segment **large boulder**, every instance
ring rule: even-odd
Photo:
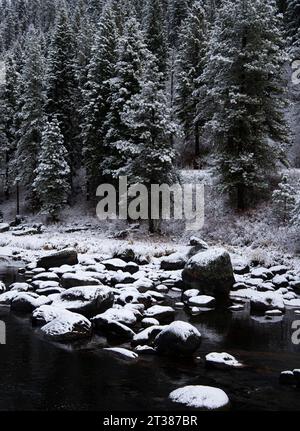
[[[61,294],[59,296],[53,303],[54,306],[85,315],[86,316],[93,316],[97,314],[105,312],[109,308],[111,308],[114,302],[114,295],[112,289],[108,287],[104,286],[84,286],[82,287],[75,287],[67,290]]]
[[[100,285],[102,284],[100,280],[95,278],[95,275],[94,277],[89,274],[88,274],[83,271],[79,271],[81,272],[73,273],[66,273],[62,275],[61,282],[62,286],[67,289],[74,287],[85,286]]]
[[[78,264],[78,257],[77,252],[75,249],[69,248],[68,249],[64,249],[60,251],[53,253],[47,255],[38,260],[37,265],[39,267],[41,267],[47,269],[54,267],[59,267],[63,265],[74,265]]]
[[[158,352],[159,353],[169,355],[184,355],[182,356],[192,355],[199,347],[201,343],[201,335],[197,329],[189,323],[180,321],[176,321],[168,325],[155,337],[154,344]]]
[[[184,282],[187,289],[194,288],[200,290],[202,294],[215,297],[218,300],[227,300],[231,289],[235,282],[232,265],[229,253],[224,248],[213,248],[199,253],[198,253],[191,258],[187,263],[183,271],[182,276]]]
[[[282,296],[276,292],[256,292],[252,294],[250,301],[251,312],[258,313],[265,313],[266,311],[275,310],[273,309],[284,311],[285,309],[284,301]]]
[[[34,310],[32,314],[32,323],[36,325],[44,325],[59,317],[64,313],[65,313],[65,310],[61,309],[61,308],[50,305],[42,305]]]
[[[65,341],[74,341],[83,338],[90,337],[92,332],[92,326],[89,320],[80,314],[73,313],[64,309],[56,318],[52,320],[41,328],[43,334],[52,339],[56,341],[64,342]]]
[[[158,319],[157,320],[160,322],[169,322],[173,320],[175,316],[175,310],[171,307],[169,306],[155,305],[146,310],[144,314],[145,317]]]
[[[106,326],[112,322],[116,322],[127,325],[132,326],[137,323],[137,318],[135,314],[132,310],[123,308],[110,308],[103,313],[96,316],[92,319],[92,321],[96,328],[101,328]]]

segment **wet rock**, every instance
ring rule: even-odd
[[[201,343],[201,335],[197,329],[193,326],[188,323],[180,321],[175,321],[169,325],[164,328],[156,337],[154,341],[154,345],[159,353],[162,354],[171,355],[175,354],[180,355],[192,355],[199,347]]]
[[[189,260],[183,271],[182,278],[187,288],[196,288],[200,289],[202,294],[212,296],[219,300],[227,300],[229,296],[230,290],[235,282],[231,260],[228,252],[221,248],[214,248],[198,253]]]
[[[178,404],[182,406],[191,408],[196,409],[200,411],[208,411],[227,410],[230,406],[230,402],[228,397],[224,391],[220,389],[212,387],[204,386],[187,386],[176,390],[170,393],[169,398],[172,403]]]
[[[27,313],[31,312],[42,305],[46,305],[51,303],[51,300],[45,296],[40,296],[34,293],[30,292],[24,292],[26,293],[21,292],[11,300],[11,309],[15,311]]]
[[[245,366],[240,362],[233,356],[227,353],[218,353],[214,352],[207,355],[206,354],[205,361],[205,366],[208,368],[226,369],[231,368],[241,368]]]
[[[175,311],[172,307],[168,306],[154,305],[146,310],[144,314],[146,318],[147,317],[154,318],[158,320],[160,322],[169,322],[174,319],[175,315]]]
[[[122,323],[116,321],[112,321],[107,324],[105,328],[109,333],[114,335],[125,340],[132,340],[135,335],[135,332],[127,326]]]
[[[105,312],[109,308],[111,308],[114,302],[114,296],[113,292],[109,287],[103,286],[84,286],[80,287],[75,287],[67,290],[61,294],[58,299],[53,302],[53,305],[62,308],[88,316],[93,316]]]
[[[37,265],[38,266],[42,267],[48,270],[50,268],[55,267],[59,267],[63,265],[74,265],[78,264],[78,257],[77,253],[75,249],[69,248],[70,249],[66,249],[53,253],[47,255],[38,260]]]
[[[165,326],[152,326],[150,327],[145,329],[140,332],[133,337],[132,344],[133,346],[142,345],[151,345],[153,342],[156,336],[163,330]]]
[[[69,311],[65,310],[59,316],[42,327],[41,330],[44,335],[53,340],[61,342],[66,342],[73,341],[84,338],[90,337],[92,332],[92,326],[89,320],[80,314],[73,313]]]
[[[108,348],[102,349],[112,354],[118,358],[122,360],[131,361],[136,361],[138,358],[138,354],[134,352],[127,349],[114,347],[116,348]]]
[[[136,346],[135,349],[134,349],[137,354],[146,355],[155,355],[156,353],[156,351],[153,347],[145,345],[143,346]]]

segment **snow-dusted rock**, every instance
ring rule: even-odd
[[[156,285],[155,290],[161,293],[167,293],[169,289],[168,288],[168,287],[163,284],[161,284],[157,286]]]
[[[58,275],[52,272],[43,272],[35,275],[32,280],[35,281],[59,281],[59,279]]]
[[[136,316],[133,311],[128,309],[122,308],[121,309],[115,308],[111,308],[107,310],[104,313],[96,315],[92,320],[92,321],[96,328],[100,328],[107,325],[109,323],[114,322],[118,322],[127,325],[132,326],[136,324],[137,320]]]
[[[154,305],[146,310],[144,314],[146,318],[147,317],[154,318],[161,322],[171,321],[174,317],[175,315],[175,311],[172,307],[168,306]]]
[[[139,268],[137,264],[133,262],[125,262],[124,260],[117,258],[113,258],[115,259],[111,259],[100,262],[106,267],[107,270],[116,271],[120,270],[132,274],[139,271]]]
[[[153,347],[145,345],[143,346],[136,346],[134,350],[135,350],[136,353],[144,355],[152,355],[156,354],[156,350]]]
[[[191,289],[184,291],[182,295],[182,297],[184,301],[188,301],[189,299],[190,298],[198,296],[200,293],[201,292],[197,289]]]
[[[182,274],[183,281],[188,288],[199,288],[203,294],[213,296],[217,299],[223,299],[227,300],[229,295],[230,290],[235,282],[230,256],[226,250],[221,248],[214,248],[198,253],[191,258],[187,263]]]
[[[40,295],[45,295],[49,297],[49,295],[58,294],[64,293],[63,292],[67,289],[62,288],[58,286],[56,287],[49,287],[36,289],[35,292],[36,293]]]
[[[142,319],[141,323],[142,327],[147,328],[154,326],[159,326],[159,321],[157,319],[151,318],[146,318]]]
[[[224,353],[218,353],[214,352],[207,355],[206,354],[205,360],[205,364],[207,368],[216,368],[220,369],[235,368],[242,368],[244,365],[240,362],[233,356],[227,353],[223,352]]]
[[[170,393],[169,398],[173,403],[179,404],[183,406],[203,411],[207,411],[226,410],[229,408],[230,404],[229,398],[223,390],[217,388],[206,386],[187,386],[176,390]]]
[[[43,334],[52,339],[56,341],[72,341],[83,338],[90,337],[92,332],[92,326],[89,320],[80,314],[73,313],[69,311],[65,310],[61,310],[60,314],[56,318],[52,320],[41,328]]]
[[[194,236],[192,236],[189,241],[190,245],[191,246],[195,246],[199,248],[199,250],[201,249],[203,250],[207,250],[209,247],[207,243],[198,237]]]
[[[49,271],[52,272],[56,273],[59,276],[61,276],[66,273],[72,273],[76,272],[76,266],[67,265],[63,265],[60,267],[55,267],[49,268]]]
[[[290,307],[300,307],[300,298],[296,298],[298,299],[294,299],[287,301],[283,301],[286,303],[284,304]]]
[[[50,305],[42,305],[34,310],[32,314],[32,320],[34,324],[40,325],[44,325],[50,322],[58,317],[64,313],[65,311],[60,308]]]
[[[122,323],[116,321],[112,321],[108,323],[107,324],[105,328],[109,333],[111,335],[113,335],[123,339],[124,340],[132,340],[135,335],[136,335],[134,331],[126,325]]]
[[[20,291],[8,291],[1,294],[0,295],[0,305],[11,305],[12,300],[17,296],[18,296],[19,292]]]
[[[176,252],[172,254],[161,259],[161,269],[166,270],[176,270],[183,269],[185,266],[189,258],[190,257],[188,252]]]
[[[275,286],[277,288],[283,288],[289,286],[289,283],[287,279],[284,275],[277,275],[272,279],[272,282]]]
[[[268,269],[275,275],[280,275],[285,274],[288,270],[288,268],[284,265],[276,265],[278,266],[273,266],[270,268]]]
[[[280,373],[279,383],[283,385],[295,385],[296,383],[294,373],[291,371],[284,371]]]
[[[43,305],[46,305],[51,303],[51,301],[48,297],[44,296],[40,296],[32,292],[20,292],[12,299],[11,304],[11,309],[15,311],[24,312],[31,312],[35,309]]]
[[[290,287],[298,294],[300,294],[300,280],[294,280],[296,281],[291,281],[290,283]]]
[[[216,302],[215,298],[210,296],[204,295],[199,295],[201,296],[196,296],[189,298],[188,303],[188,305],[192,306],[201,307],[205,307],[212,308],[215,306]]]
[[[153,342],[155,338],[165,327],[166,326],[152,326],[143,330],[134,336],[132,343],[134,346],[141,345],[151,345]]]
[[[90,276],[83,271],[79,272],[73,273],[66,273],[62,275],[61,282],[63,287],[67,289],[74,287],[84,286],[101,285],[102,283],[95,277]]]
[[[80,287],[75,287],[67,290],[61,294],[58,299],[53,302],[53,305],[62,308],[75,312],[88,316],[92,316],[103,312],[112,307],[114,301],[114,297],[112,289],[108,287],[104,286],[84,286]]]
[[[147,293],[141,293],[134,287],[131,288],[126,288],[120,289],[118,299],[117,297],[117,302],[122,305],[124,305],[128,303],[133,303],[137,304],[139,303],[143,304],[147,306],[151,305],[152,301],[152,296]]]
[[[69,248],[53,253],[49,254],[45,256],[38,260],[37,265],[38,266],[48,269],[52,267],[59,267],[63,265],[74,265],[78,264],[78,258],[76,250],[71,248]]]
[[[266,268],[262,267],[258,267],[260,268],[256,268],[252,269],[250,274],[252,278],[260,278],[264,280],[266,280],[270,279],[274,277],[274,275],[271,271]]]
[[[37,280],[32,282],[32,285],[34,289],[44,289],[60,287],[60,285],[58,281],[47,281]]]
[[[229,307],[229,310],[233,312],[237,312],[242,311],[245,309],[245,306],[241,304],[235,304],[237,305],[233,305]]]
[[[108,348],[102,349],[112,354],[118,358],[123,360],[130,361],[136,361],[138,358],[138,354],[130,350],[122,348],[118,348],[117,347],[113,348]]]
[[[197,329],[193,326],[188,323],[180,321],[175,321],[170,324],[163,329],[156,337],[154,341],[154,344],[158,352],[158,353],[170,355],[174,354],[183,355],[191,355],[197,350],[201,343],[201,335]]]
[[[266,316],[277,317],[279,317],[283,315],[283,312],[281,310],[275,309],[273,310],[269,310],[265,312]]]
[[[9,231],[10,227],[8,223],[0,223],[0,233],[3,233]]]
[[[285,307],[283,299],[281,295],[276,293],[277,292],[257,292],[252,295],[250,302],[251,312],[265,312],[271,310],[277,309],[283,311],[284,311]]]

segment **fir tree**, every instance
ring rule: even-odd
[[[65,205],[70,192],[69,179],[70,169],[67,160],[67,152],[64,146],[63,137],[61,133],[57,119],[54,116],[50,121],[46,121],[42,136],[41,148],[38,159],[38,164],[35,173],[34,189],[41,204],[41,211],[49,216],[54,221],[58,221],[59,212]]]
[[[135,139],[131,129],[123,118],[123,114],[134,96],[140,92],[141,88],[141,75],[147,51],[139,25],[135,18],[132,18],[127,21],[125,28],[124,35],[120,38],[117,49],[118,59],[115,69],[115,76],[110,80],[111,87],[110,108],[105,125],[107,131],[104,139],[105,151],[107,155],[103,160],[101,166],[103,174],[108,177],[111,181],[123,172],[123,168],[134,155],[136,150],[135,145]]]
[[[242,210],[251,203],[250,198],[256,197],[260,191],[267,189],[270,174],[276,171],[276,162],[284,160],[284,144],[287,140],[287,130],[283,111],[285,106],[284,91],[284,83],[282,79],[284,59],[280,17],[277,13],[274,1],[258,0],[225,0],[219,12],[212,35],[204,74],[205,90],[203,100],[199,100],[199,118],[208,115],[209,120],[207,125],[212,134],[211,139],[215,143],[218,156],[218,170],[221,175],[222,188],[229,192],[238,209]]]
[[[178,118],[183,128],[185,137],[185,145],[189,147],[193,147],[195,156],[198,157],[200,153],[200,126],[197,120],[197,106],[198,98],[201,86],[201,79],[205,64],[205,56],[207,48],[208,34],[208,23],[205,10],[202,6],[202,2],[196,1],[189,10],[188,16],[183,22],[179,40],[180,44],[177,65],[177,94],[176,101]]]
[[[296,191],[290,182],[289,178],[287,174],[283,174],[280,182],[277,189],[273,192],[272,196],[272,200],[275,217],[276,217],[278,221],[285,223],[289,222],[291,219],[295,210],[296,202]]]
[[[82,133],[84,152],[84,157],[89,187],[89,195],[95,195],[95,190],[100,183],[102,178],[102,174],[100,170],[100,166],[103,156],[103,142],[106,131],[105,125],[110,106],[110,80],[113,76],[116,62],[116,50],[118,35],[115,20],[115,12],[109,4],[104,10],[100,21],[98,30],[95,37],[95,41],[92,50],[92,56],[88,68],[87,83],[84,90],[84,97],[85,105],[82,112],[83,123],[82,128]]]
[[[18,142],[16,158],[16,170],[18,178],[23,185],[27,188],[29,198],[33,207],[35,204],[35,198],[32,185],[34,181],[38,155],[42,136],[44,109],[45,102],[44,85],[44,62],[40,44],[40,37],[36,34],[32,34],[28,40],[27,58],[22,75],[22,94],[20,98],[22,106],[20,117],[20,127],[18,133],[19,138]]]
[[[46,113],[50,118],[56,116],[59,122],[60,128],[64,138],[64,144],[68,153],[68,160],[71,170],[73,176],[80,163],[80,149],[78,141],[79,131],[78,110],[77,103],[79,90],[75,70],[75,40],[67,11],[63,5],[58,12],[55,30],[52,37],[48,61],[47,74],[47,83],[46,94],[47,98],[46,105]]]

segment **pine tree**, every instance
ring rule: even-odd
[[[167,12],[168,28],[169,42],[171,46],[176,46],[178,41],[178,36],[179,30],[184,19],[186,18],[189,5],[193,2],[190,0],[168,0]]]
[[[135,138],[136,152],[135,156],[130,159],[125,169],[131,183],[139,182],[147,186],[150,195],[151,184],[172,184],[176,178],[176,174],[174,166],[175,158],[175,153],[171,143],[170,137],[176,132],[176,126],[172,122],[167,99],[162,89],[160,84],[162,77],[159,71],[155,57],[152,55],[148,55],[147,64],[141,77],[141,90],[137,95],[133,96],[123,114],[122,119],[128,126]],[[151,199],[149,202],[149,227],[152,233],[155,229],[155,222],[150,218],[151,210]]]
[[[115,20],[115,12],[109,4],[104,10],[100,21],[98,30],[95,37],[95,41],[92,50],[92,56],[88,68],[87,83],[84,90],[84,97],[85,105],[82,112],[83,123],[82,128],[82,137],[83,141],[85,165],[87,173],[87,178],[89,186],[89,195],[95,196],[95,191],[102,179],[102,174],[100,170],[100,166],[103,155],[103,142],[106,131],[105,125],[110,106],[110,80],[113,76],[116,62],[116,50],[118,35]]]
[[[75,39],[66,8],[63,6],[59,9],[55,29],[52,37],[48,61],[46,94],[47,98],[46,105],[46,114],[50,117],[57,117],[64,140],[64,144],[68,153],[68,162],[70,166],[72,175],[73,176],[80,163],[80,148],[78,140],[79,132],[78,110],[77,103],[79,90],[75,70]]]
[[[59,212],[65,205],[70,192],[69,179],[70,169],[67,160],[67,152],[64,146],[63,137],[60,131],[58,120],[54,117],[50,121],[46,121],[42,136],[41,147],[38,160],[38,165],[35,172],[36,177],[33,185],[41,206],[41,211],[49,216],[54,221],[58,221]]]
[[[287,174],[282,174],[280,183],[278,184],[278,188],[273,192],[272,196],[272,200],[275,217],[276,217],[278,221],[285,223],[289,222],[291,219],[295,210],[296,202],[296,191],[291,183]]]
[[[250,200],[268,187],[269,174],[276,171],[276,162],[284,160],[284,144],[287,140],[287,130],[283,111],[285,106],[284,94],[284,83],[282,79],[284,59],[281,20],[277,12],[274,1],[258,0],[225,0],[219,12],[212,35],[204,74],[205,90],[203,98],[199,100],[199,117],[208,116],[207,126],[211,132],[211,140],[216,143],[218,158],[217,168],[220,174],[223,189],[229,192],[238,209],[242,210],[251,203]]]
[[[141,86],[141,75],[147,51],[139,25],[136,18],[132,18],[127,21],[123,35],[120,39],[117,48],[118,60],[116,64],[114,78],[110,80],[111,85],[110,108],[105,125],[107,131],[104,141],[104,150],[107,155],[103,160],[101,164],[101,169],[104,175],[111,181],[123,172],[123,168],[134,155],[136,150],[135,145],[135,140],[131,129],[123,119],[123,114],[134,96],[140,92]]]
[[[176,98],[177,114],[184,131],[185,139],[185,145],[194,148],[195,157],[198,157],[200,153],[200,126],[197,120],[197,105],[199,94],[201,87],[201,77],[203,74],[205,63],[205,56],[207,48],[208,36],[208,23],[205,10],[202,6],[202,2],[196,1],[189,10],[187,18],[183,22],[179,38],[179,53],[177,63],[177,94]]]
[[[20,127],[18,133],[19,136],[16,155],[16,173],[20,182],[27,188],[28,196],[33,208],[36,203],[32,185],[34,181],[38,155],[42,136],[43,121],[45,100],[44,87],[44,60],[41,50],[40,37],[35,33],[30,35],[28,40],[27,57],[22,75],[22,87],[23,91],[20,100],[22,107],[20,118]]]
[[[300,1],[298,0],[288,0],[287,8],[286,13],[287,27],[287,31],[288,35],[291,39],[292,43],[295,43],[299,37],[300,23]]]

